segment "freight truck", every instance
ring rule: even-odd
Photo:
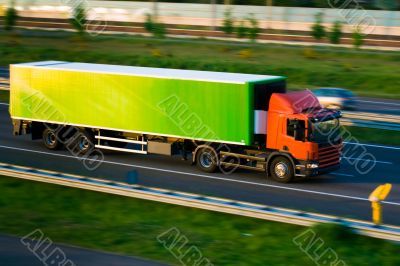
[[[303,178],[333,171],[339,168],[342,143],[339,132],[340,111],[324,109],[309,90],[286,93],[286,78],[281,76],[256,75],[156,68],[50,61],[15,64],[10,66],[10,112],[13,124],[14,135],[31,134],[32,139],[41,139],[48,149],[68,148],[81,155],[99,149],[144,154],[180,155],[184,159],[189,159],[203,171],[212,172],[218,170],[231,171],[237,168],[260,171],[280,182],[289,182],[297,178]]]

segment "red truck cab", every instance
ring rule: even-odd
[[[343,144],[340,136],[339,119],[341,115],[340,111],[326,109],[322,108],[316,97],[308,90],[299,92],[283,93],[273,93],[270,99],[268,112],[266,148],[277,151],[282,154],[286,154],[295,167],[294,173],[290,173],[291,167],[287,165],[287,161],[277,162],[272,162],[270,169],[270,174],[276,179],[285,182],[292,176],[305,177],[310,176],[314,176],[339,169],[340,165],[340,156]]]

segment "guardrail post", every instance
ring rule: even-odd
[[[379,201],[376,201],[371,203],[372,211],[372,220],[374,224],[379,225],[381,224],[382,220],[382,210],[381,205]]]
[[[368,199],[371,201],[372,213],[372,219],[374,224],[379,226],[382,222],[382,212],[381,201],[385,200],[385,199],[389,194],[392,187],[392,185],[388,183],[384,184],[386,185],[381,185],[376,188],[370,195]]]

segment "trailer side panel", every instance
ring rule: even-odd
[[[253,102],[251,88],[247,83],[243,84],[190,80],[147,77],[83,71],[72,71],[13,65],[11,69],[11,99],[10,110],[12,117],[91,127],[129,131],[210,141],[227,142],[246,145],[251,145],[253,136]]]

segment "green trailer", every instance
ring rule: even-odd
[[[53,61],[12,64],[10,70],[11,87],[10,106],[11,117],[17,121],[26,121],[43,122],[103,130],[137,133],[148,135],[241,145],[253,145],[257,134],[258,120],[267,118],[262,113],[268,104],[259,100],[267,101],[267,94],[284,91],[285,77],[200,71],[153,68]]]

